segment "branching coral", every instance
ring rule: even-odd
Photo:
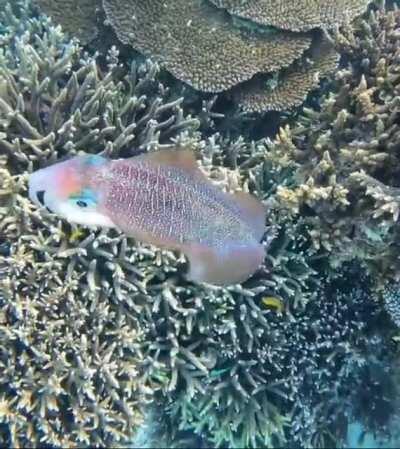
[[[257,347],[267,321],[259,306],[262,296],[275,292],[282,297],[288,308],[300,306],[312,297],[312,280],[315,274],[308,262],[304,249],[306,245],[300,236],[301,224],[285,223],[272,213],[269,218],[278,235],[270,245],[266,259],[267,275],[262,273],[245,284],[222,289],[184,283],[177,272],[159,280],[153,275],[147,285],[147,294],[140,292],[134,298],[142,328],[147,329],[143,350],[147,360],[149,372],[156,366],[166,367],[168,382],[164,395],[171,400],[179,401],[208,393],[209,382],[218,381],[219,364],[229,363],[235,378],[246,369],[234,358],[240,351],[251,351]],[[227,188],[233,189],[241,182],[240,178],[248,179],[249,184],[259,192],[267,195],[268,185],[275,182],[274,174],[263,163],[263,148],[248,148],[240,141],[228,147],[226,142],[220,146],[210,140],[203,150],[202,166],[214,180]],[[272,393],[271,404],[271,413],[266,409],[265,439],[274,438],[282,433],[282,423],[284,419]],[[241,438],[246,440],[249,430],[246,425],[247,414],[241,411],[237,418]],[[254,366],[254,382],[262,383],[268,374]],[[144,261],[137,268],[150,274],[154,268]],[[249,413],[257,410],[258,397],[247,409]],[[226,388],[233,388],[232,395],[239,387],[236,382],[227,384]],[[229,414],[235,413],[238,403],[231,403]],[[215,438],[218,429],[208,429]],[[228,370],[223,369],[224,374],[228,375]]]
[[[400,17],[399,10],[387,11],[383,6],[376,12],[372,12],[367,20],[359,20],[354,30],[347,28],[336,36],[337,45],[349,63],[337,73],[333,92],[328,94],[322,101],[321,110],[306,109],[295,127],[284,129],[270,147],[271,151],[268,156],[286,166],[290,164],[296,173],[297,182],[291,186],[279,188],[277,195],[282,205],[294,213],[300,212],[308,217],[312,228],[311,233],[315,247],[323,248],[333,254],[332,263],[336,264],[357,256],[373,269],[378,269],[383,277],[390,275],[398,268],[398,246],[399,228],[397,224],[400,128],[398,121],[399,114],[400,76],[398,60]]]
[[[197,120],[183,117],[179,105],[182,99],[172,99],[168,102],[168,91],[154,79],[159,68],[152,63],[136,68],[134,64],[124,77],[124,68],[117,66],[117,51],[108,54],[109,70],[104,72],[90,57],[80,61],[82,55],[78,45],[65,40],[59,29],[51,28],[51,33],[47,30],[35,36],[27,32],[20,37],[16,36],[13,48],[0,54],[0,73],[2,125],[0,148],[22,163],[33,161],[44,162],[55,158],[55,148],[59,157],[82,150],[94,152],[106,149],[107,154],[116,156],[127,152],[142,151],[146,148],[151,148],[180,131],[194,129],[198,126]]]
[[[394,283],[386,286],[382,293],[383,300],[385,309],[389,315],[391,319],[396,326],[400,328],[400,288],[399,283]]]
[[[343,282],[343,275],[333,279],[331,284],[317,291],[317,300],[311,301],[302,309],[280,313],[264,307],[260,296],[242,298],[241,303],[228,303],[224,309],[211,316],[208,325],[209,351],[213,350],[219,354],[208,378],[198,378],[198,389],[190,394],[179,386],[176,393],[171,394],[170,412],[180,429],[191,429],[200,435],[208,435],[212,445],[219,447],[278,447],[283,446],[322,447],[341,445],[338,424],[352,408],[349,391],[356,397],[366,388],[364,367],[369,365],[373,340],[366,339],[364,334],[378,312],[367,287],[354,284],[354,273],[350,271],[351,289],[345,286],[349,279]],[[375,385],[375,391],[386,387],[390,375],[386,379],[380,378]],[[374,353],[380,361],[381,366],[388,366],[388,362],[382,354],[375,349]],[[383,342],[377,339],[377,347],[383,347]],[[382,419],[380,431],[384,429],[384,423]],[[391,401],[386,397],[387,406]],[[379,396],[373,397],[380,401]]]
[[[7,243],[7,249],[1,256],[1,307],[0,334],[5,346],[0,348],[2,407],[0,438],[3,445],[105,445],[124,444],[140,423],[141,403],[145,403],[159,387],[170,393],[178,389],[192,395],[199,390],[216,363],[215,344],[210,348],[209,327],[214,317],[236,309],[246,298],[250,301],[265,292],[277,291],[289,304],[301,304],[311,296],[309,284],[314,274],[305,254],[299,251],[305,244],[297,234],[297,224],[279,221],[279,215],[270,214],[269,222],[279,234],[266,259],[267,276],[251,280],[246,285],[220,289],[188,283],[184,278],[184,262],[179,255],[134,243],[118,233],[72,227],[51,214],[36,210],[26,197],[26,178],[30,171],[82,150],[123,157],[168,146],[191,148],[197,151],[203,168],[212,179],[226,189],[253,188],[263,198],[280,172],[268,177],[269,166],[264,161],[264,147],[253,147],[240,140],[231,144],[216,137],[202,142],[196,132],[198,120],[183,115],[179,99],[170,98],[168,90],[158,80],[158,66],[149,62],[127,70],[119,64],[116,50],[108,54],[106,67],[102,67],[41,16],[32,19],[26,3],[20,2],[17,17],[7,8],[2,18],[18,25],[7,27],[2,38],[10,44],[0,52],[0,125],[1,173],[0,244]],[[230,323],[226,322],[226,332],[230,332]]]
[[[329,431],[341,411],[342,385],[359,385],[357,376],[359,340],[365,325],[365,314],[371,313],[366,286],[351,293],[318,286],[316,267],[322,272],[327,264],[322,251],[313,244],[314,221],[286,212],[298,206],[295,193],[299,164],[292,156],[302,153],[287,136],[269,152],[264,143],[250,144],[240,139],[232,142],[215,135],[202,141],[197,131],[198,120],[183,114],[180,103],[160,81],[157,65],[149,61],[127,68],[119,63],[117,50],[111,51],[102,65],[41,16],[32,19],[26,3],[20,1],[18,17],[9,8],[1,13],[6,27],[1,38],[8,44],[0,53],[0,236],[0,268],[1,278],[0,349],[0,440],[2,445],[125,445],[141,421],[142,405],[156,396],[159,403],[170,407],[170,419],[188,429],[206,433],[205,438],[218,445],[238,443],[251,446],[286,442],[306,445],[327,440],[321,429]],[[43,210],[39,211],[27,200],[26,177],[33,170],[83,150],[119,158],[162,148],[193,148],[205,173],[226,190],[252,189],[269,207],[266,235],[268,247],[264,266],[246,283],[225,288],[189,283],[184,277],[186,263],[180,255],[134,242],[117,232],[74,227]],[[281,303],[282,313],[269,309],[264,297],[271,296]],[[331,405],[329,417],[319,406],[322,401]],[[336,197],[346,202],[340,190]]]
[[[10,17],[16,25],[7,27],[2,37],[9,44],[0,54],[0,104],[1,194],[0,225],[1,245],[7,243],[7,250],[1,256],[1,309],[0,332],[2,344],[0,351],[1,416],[0,441],[5,446],[49,445],[62,447],[80,444],[101,446],[127,442],[141,422],[141,405],[147,402],[156,386],[142,367],[144,360],[141,348],[143,332],[129,307],[129,296],[141,288],[143,277],[134,267],[134,258],[149,257],[149,250],[133,251],[122,236],[74,229],[53,217],[34,210],[26,196],[26,175],[31,170],[82,149],[93,151],[103,150],[112,155],[134,152],[160,145],[163,140],[178,135],[184,130],[192,135],[182,135],[180,142],[190,146],[195,140],[196,119],[183,118],[178,100],[167,101],[168,92],[155,78],[157,67],[151,64],[126,71],[116,63],[117,53],[109,54],[109,66],[103,73],[94,59],[84,55],[76,44],[69,41],[43,17],[31,19],[28,5],[19,2],[19,15],[14,16],[9,8],[2,12],[5,24]]]
[[[126,442],[136,431],[141,422],[141,408],[152,393],[141,380],[139,368],[143,360],[140,349],[142,334],[133,315],[125,313],[123,305],[110,302],[108,297],[94,286],[96,262],[91,263],[86,272],[74,268],[74,262],[68,263],[68,251],[57,246],[63,235],[60,228],[52,228],[47,234],[28,227],[34,216],[23,197],[16,196],[13,204],[1,211],[1,233],[11,244],[10,256],[1,262],[6,265],[6,277],[0,281],[3,294],[1,301],[0,337],[2,342],[0,350],[0,386],[1,390],[0,439],[2,446],[19,447],[49,445],[53,447],[69,447],[79,444],[100,446]],[[23,217],[25,224],[18,246],[10,235],[14,232],[12,221],[4,218],[4,212],[12,213],[14,218]],[[9,186],[19,181],[3,172],[2,177]]]

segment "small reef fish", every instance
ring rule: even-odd
[[[262,203],[252,195],[244,192],[229,194],[216,187],[200,170],[192,152],[184,150],[162,150],[125,159],[112,160],[98,155],[83,154],[34,172],[29,178],[29,195],[31,200],[72,223],[117,228],[132,238],[164,248],[182,251],[189,259],[189,280],[219,285],[227,285],[244,281],[254,273],[264,260],[264,247],[260,242],[264,232],[266,211]]]
[[[285,309],[284,303],[280,298],[272,296],[267,296],[262,298],[262,303],[267,307],[275,309],[278,313],[283,313]]]

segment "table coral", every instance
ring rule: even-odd
[[[322,36],[319,38],[323,41],[313,46],[311,51],[312,55],[309,59],[309,63],[305,62],[306,56],[296,63],[291,65],[287,70],[282,70],[275,76],[258,75],[254,77],[250,81],[237,85],[230,92],[242,111],[249,112],[284,111],[300,105],[304,102],[308,94],[319,86],[320,80],[332,74],[338,66],[339,55],[333,47],[323,40]]]
[[[350,6],[342,2],[331,9],[324,3],[306,2],[299,10],[291,4],[287,10],[280,4],[255,4],[257,10],[273,11],[295,23],[291,31],[286,23],[279,21],[273,26],[261,26],[255,22],[241,19],[217,8],[212,2],[195,0],[150,0],[146,2],[131,0],[107,0],[84,3],[84,13],[80,15],[80,21],[76,30],[71,27],[70,7],[64,17],[60,12],[66,8],[65,2],[58,0],[38,0],[48,14],[74,35],[81,35],[86,28],[94,29],[93,23],[97,16],[106,15],[106,24],[111,26],[121,42],[154,59],[177,78],[202,92],[222,93],[236,86],[238,93],[231,98],[238,99],[242,109],[248,112],[262,112],[300,105],[311,90],[318,86],[320,80],[335,64],[328,54],[322,62],[318,57],[314,65],[307,64],[307,58],[300,58],[306,49],[310,47],[315,29],[325,27],[327,22],[332,26],[341,24],[345,17],[349,20],[364,11],[369,1],[365,0],[354,1]],[[280,80],[279,87],[271,92],[264,84],[250,79],[255,75],[261,75],[263,80],[269,73]],[[109,33],[102,25],[100,33],[106,37]],[[84,14],[95,7],[97,14]],[[82,7],[80,2],[70,0],[78,8]],[[89,39],[83,34],[83,43]],[[288,72],[282,69],[291,66]],[[308,29],[301,33],[300,29]]]
[[[180,80],[188,82],[197,89],[207,92],[218,92],[227,89],[240,82],[250,78],[256,73],[275,71],[292,63],[310,44],[310,37],[306,35],[298,35],[276,32],[257,35],[235,29],[228,18],[205,3],[197,0],[153,0],[149,2],[117,0],[104,0],[104,8],[108,19],[122,42],[132,45],[137,50],[162,62],[169,71]]]
[[[371,0],[337,0],[333,2],[330,0],[210,0],[218,7],[223,8],[234,14],[264,25],[270,25],[281,29],[285,29],[295,31],[304,31],[316,28],[323,28],[327,29],[334,28],[353,19],[364,12]]]

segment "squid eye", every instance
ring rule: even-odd
[[[82,200],[78,200],[76,203],[78,206],[84,208],[88,206],[88,204],[84,201]]]
[[[46,210],[50,212],[50,213],[54,213],[53,212],[46,204],[45,206],[44,197],[45,191],[43,190],[36,192],[36,196],[40,204],[46,208]]]
[[[36,196],[39,202],[42,206],[45,206],[44,199],[44,197],[45,191],[43,190],[36,192]]]

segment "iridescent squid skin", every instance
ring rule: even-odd
[[[188,276],[191,280],[219,285],[226,285],[244,281],[255,272],[264,259],[264,247],[260,242],[265,227],[265,210],[261,202],[248,193],[227,194],[210,182],[198,168],[196,160],[190,151],[165,150],[125,159],[109,160],[98,156],[82,155],[31,174],[30,187],[30,196],[33,201],[47,207],[52,211],[75,223],[115,227],[138,240],[165,248],[182,251],[189,258],[190,266]],[[45,185],[52,186],[51,191],[45,189]]]

